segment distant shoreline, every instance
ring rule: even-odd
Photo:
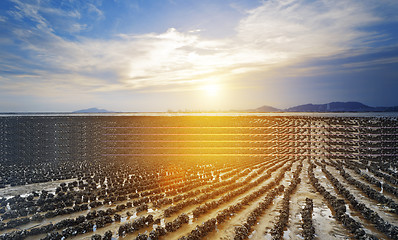
[[[337,117],[385,117],[398,117],[398,112],[117,112],[95,113],[83,113],[61,112],[21,112],[17,113],[13,112],[14,113],[0,113],[0,117],[41,117],[39,116],[60,117],[65,116],[65,117],[104,116],[166,116],[170,117],[174,116],[178,117],[179,116],[232,116],[230,117],[239,116],[307,116],[311,116],[315,117],[319,116],[330,117],[336,116]]]

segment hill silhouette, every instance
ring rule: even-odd
[[[324,104],[311,104],[313,103],[308,104],[300,105],[284,109],[280,109],[272,107],[267,105],[254,109],[246,110],[249,112],[398,112],[398,106],[390,107],[372,107],[359,102],[331,102]]]
[[[105,109],[91,108],[87,108],[89,109],[84,109],[75,111],[72,113],[101,113],[112,112]]]

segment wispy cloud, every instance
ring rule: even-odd
[[[97,6],[92,3],[88,3],[87,7],[89,12],[95,13],[98,17],[99,19],[103,19],[104,18],[104,14]]]
[[[42,9],[37,5],[24,3],[18,0],[14,0],[18,9],[11,14],[19,18],[27,18],[38,23],[34,29],[15,29],[14,33],[24,42],[23,47],[29,51],[31,59],[47,67],[34,72],[34,76],[18,76],[26,79],[18,84],[13,83],[15,88],[31,89],[33,85],[38,88],[44,88],[51,92],[58,88],[77,89],[88,91],[111,91],[125,89],[141,91],[177,91],[195,89],[207,82],[217,81],[222,84],[233,79],[247,80],[252,73],[267,72],[273,68],[289,66],[314,58],[332,56],[345,53],[353,49],[364,49],[375,41],[380,41],[378,33],[366,31],[363,28],[383,21],[382,17],[373,13],[374,1],[304,1],[300,0],[266,1],[260,6],[247,12],[236,28],[236,34],[233,38],[219,39],[207,39],[202,37],[199,31],[181,32],[172,28],[163,33],[152,33],[137,35],[120,34],[110,39],[96,39],[85,37],[79,37],[75,40],[66,39],[55,33],[51,24],[40,12],[51,12],[59,15],[68,14],[75,18],[81,18],[78,12],[59,12],[55,9]],[[75,22],[70,25],[71,32],[79,32],[88,26]],[[101,19],[105,14],[91,3],[86,6]],[[10,87],[5,83],[0,87],[5,88]]]

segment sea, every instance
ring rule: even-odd
[[[66,113],[58,112],[22,112],[10,113],[4,112],[6,113],[0,113],[0,117],[6,117],[37,116],[59,117],[80,116],[165,116],[169,117],[176,116],[256,116],[260,117],[265,116],[299,116],[322,117],[398,117],[398,112],[269,112],[265,113],[253,112],[189,112],[123,112],[91,113],[74,113],[64,112]]]

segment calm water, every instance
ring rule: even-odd
[[[266,116],[302,116],[325,117],[394,117],[398,117],[398,112],[330,112],[326,113],[310,112],[286,112],[264,113],[231,112],[207,113],[182,113],[174,112],[170,113],[166,112],[133,112],[129,113],[128,112],[124,113],[0,113],[0,117],[21,116],[82,116],[259,116],[257,117]]]

